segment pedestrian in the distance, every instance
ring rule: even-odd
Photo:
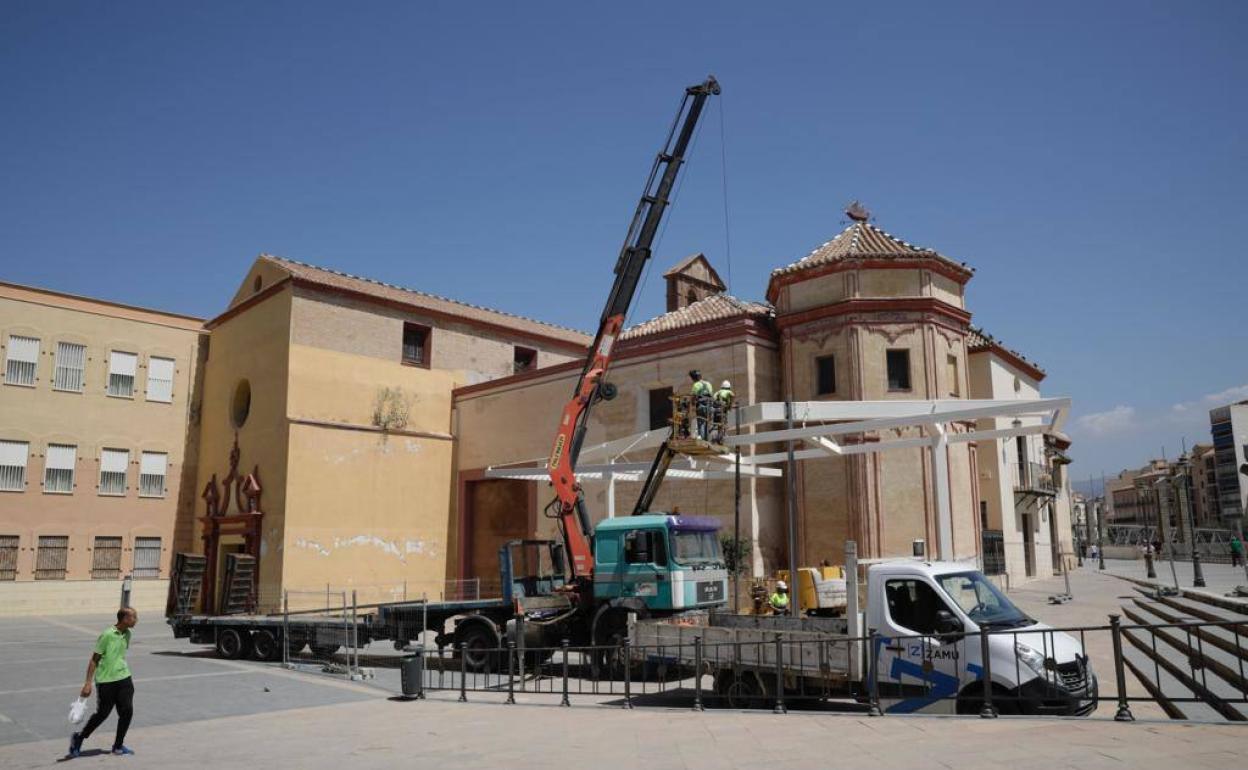
[[[90,697],[94,683],[98,690],[98,703],[96,711],[82,731],[72,734],[69,749],[69,757],[79,757],[84,742],[108,717],[116,706],[118,721],[112,753],[116,755],[130,755],[135,753],[123,744],[133,713],[132,704],[134,689],[130,671],[125,658],[131,639],[131,630],[137,623],[137,612],[131,608],[123,608],[118,611],[116,624],[106,629],[98,638],[86,671],[86,680],[80,694],[84,698]]]
[[[1233,534],[1230,541],[1230,553],[1232,566],[1237,566],[1241,565],[1243,561],[1244,549],[1243,544],[1237,536]]]

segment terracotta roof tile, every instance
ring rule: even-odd
[[[970,267],[940,254],[934,250],[908,243],[867,222],[855,222],[829,241],[825,243],[800,260],[772,271],[772,276],[776,276],[800,272],[804,270],[840,261],[879,259],[911,260],[934,259],[944,263],[968,276],[974,271]]]
[[[592,342],[592,336],[580,331],[547,323],[501,311],[461,302],[431,294],[304,263],[298,261],[266,254],[260,257],[277,265],[301,280],[334,289],[342,289],[412,306],[416,310],[426,310],[512,328],[519,331],[585,346]]]
[[[994,346],[998,347],[1032,367],[1043,373],[1044,369],[1016,350],[1005,346],[1002,342],[986,332],[980,327],[971,326],[967,336],[967,345],[968,351],[973,352],[984,350],[989,350]]]
[[[630,327],[621,335],[621,339],[627,340],[713,321],[740,317],[771,318],[775,310],[768,304],[742,300],[730,295],[721,293],[712,295],[677,310],[665,313]]]

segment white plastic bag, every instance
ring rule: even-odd
[[[74,725],[81,723],[86,715],[88,706],[88,698],[79,697],[75,701],[71,703],[68,718],[69,722]]]

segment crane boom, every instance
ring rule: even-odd
[[[614,269],[615,277],[596,335],[571,398],[563,408],[558,430],[548,463],[548,472],[557,497],[548,508],[559,521],[570,558],[571,573],[574,578],[592,577],[593,562],[590,538],[592,531],[581,488],[575,472],[591,409],[597,401],[614,397],[614,390],[604,381],[613,350],[633,299],[679,171],[707,99],[721,92],[717,82],[712,75],[702,83],[688,87],[664,147],[655,160]]]

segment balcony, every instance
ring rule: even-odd
[[[1056,496],[1057,491],[1052,470],[1043,464],[1032,462],[1019,462],[1012,464],[1012,474],[1013,488],[1016,493],[1022,493],[1031,495]]]

